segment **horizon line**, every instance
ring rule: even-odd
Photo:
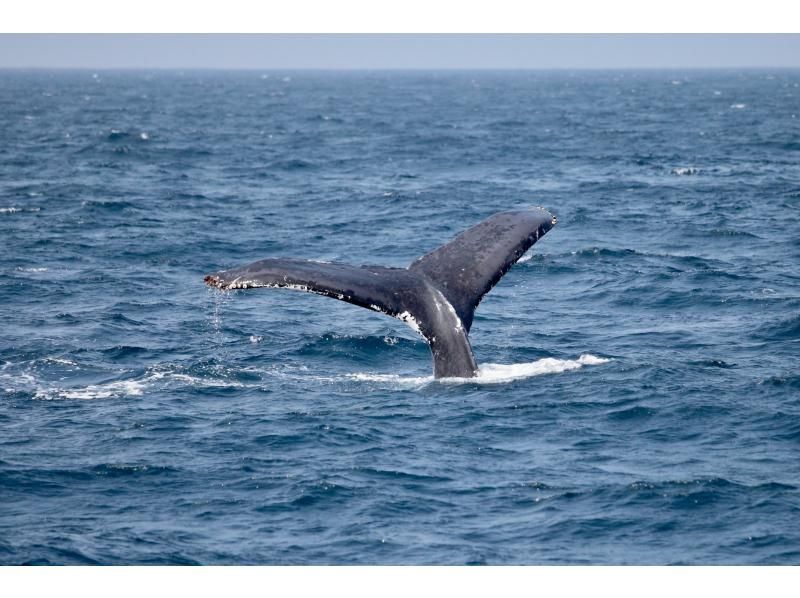
[[[747,65],[705,66],[701,65],[681,66],[581,66],[571,67],[567,66],[517,67],[466,66],[460,67],[399,67],[395,66],[377,67],[317,67],[309,66],[277,67],[260,67],[176,66],[105,66],[101,67],[81,66],[0,66],[0,71],[80,71],[103,72],[138,71],[245,72],[384,72],[388,71],[409,72],[440,72],[444,71],[467,72],[481,71],[490,72],[593,71],[675,71],[679,70],[702,71],[760,70],[769,69],[789,71],[800,70],[800,66],[766,65]]]

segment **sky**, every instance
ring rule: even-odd
[[[529,35],[465,34],[437,35],[265,34],[261,35],[207,34],[0,34],[0,68],[119,68],[306,69],[422,69],[685,68],[800,67],[800,34],[657,34],[587,35],[541,34]]]

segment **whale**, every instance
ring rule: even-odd
[[[207,285],[223,290],[267,288],[293,289],[330,297],[382,313],[403,321],[423,337],[431,349],[434,378],[470,378],[478,375],[478,367],[468,337],[477,307],[482,299],[529,249],[557,223],[557,217],[542,207],[530,207],[497,213],[462,232],[445,244],[418,258],[405,268],[367,265],[360,266],[281,257],[269,258],[207,275],[203,280]]]

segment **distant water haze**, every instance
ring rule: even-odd
[[[400,35],[288,34],[255,35],[147,34],[2,34],[0,38],[0,68],[80,68],[103,69],[125,68],[298,69],[525,69],[706,68],[800,67],[800,34],[671,34],[570,35],[556,34],[519,35]]]

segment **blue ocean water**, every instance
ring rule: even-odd
[[[48,564],[294,564],[799,563],[800,547],[800,70],[753,71],[485,72],[0,72],[0,564]],[[483,372],[479,380],[433,381],[427,344],[399,321],[327,298],[291,291],[218,292],[202,284],[206,273],[270,256],[402,266],[494,212],[539,204],[558,214],[559,223],[504,278],[477,310],[470,339]]]

